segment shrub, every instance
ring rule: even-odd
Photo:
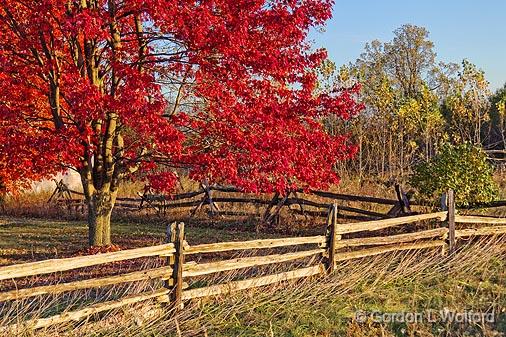
[[[479,203],[487,203],[497,198],[498,192],[498,188],[493,179],[493,167],[486,161],[486,155],[482,149],[465,142],[464,144],[456,145],[444,144],[439,153],[428,162],[416,166],[414,174],[410,178],[410,183],[418,192],[422,200],[434,202],[448,189],[453,189],[455,193],[456,204],[462,206]]]

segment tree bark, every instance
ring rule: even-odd
[[[105,191],[97,191],[91,195],[88,201],[88,225],[89,229],[88,236],[89,246],[105,246],[111,244],[111,223],[110,223],[112,211],[116,200],[117,192]]]

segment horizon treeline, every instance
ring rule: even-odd
[[[324,120],[327,130],[333,134],[351,133],[358,149],[355,159],[340,164],[338,169],[342,175],[358,175],[361,179],[372,176],[388,179],[401,179],[411,173],[413,166],[429,161],[443,144],[454,144],[469,143],[482,147],[491,158],[500,160],[506,147],[506,84],[495,92],[491,92],[484,73],[481,69],[465,58],[459,63],[447,63],[437,60],[436,47],[429,37],[429,31],[423,27],[407,24],[395,30],[393,40],[385,42],[375,40],[366,44],[363,52],[355,62],[338,67],[328,59],[318,71],[320,82],[318,90],[325,91],[347,88],[357,83],[361,84],[360,98],[366,109],[355,118],[348,121],[330,118]]]

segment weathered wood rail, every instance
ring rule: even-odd
[[[168,211],[177,210],[187,212],[191,218],[200,210],[207,206],[211,215],[259,216],[260,215],[246,212],[235,212],[223,209],[219,206],[226,204],[248,204],[256,207],[261,206],[265,208],[261,218],[262,222],[271,224],[275,221],[279,221],[280,210],[288,207],[293,214],[315,217],[326,217],[329,206],[337,201],[346,202],[356,202],[386,206],[390,206],[390,210],[384,213],[347,205],[337,205],[338,213],[337,218],[363,221],[389,218],[404,215],[412,214],[410,206],[419,204],[411,200],[398,184],[396,187],[396,199],[381,198],[377,197],[353,195],[315,190],[308,191],[300,190],[287,191],[283,197],[280,193],[269,194],[260,194],[244,193],[238,188],[228,186],[212,185],[202,182],[200,190],[172,195],[156,194],[149,189],[139,194],[139,198],[117,198],[116,207],[132,210],[153,209],[159,214],[165,215]],[[74,191],[68,188],[61,182],[57,182],[56,190],[48,201],[54,200],[59,203],[84,212],[83,199],[73,199],[71,195],[82,197],[82,193]],[[317,197],[318,201],[310,200],[309,196]]]
[[[79,268],[133,259],[143,257],[156,256],[162,254],[171,254],[175,252],[174,244],[170,243],[163,245],[148,247],[88,256],[80,256],[71,258],[47,260],[8,266],[0,268],[0,280],[12,279],[17,278],[66,271]]]
[[[75,269],[138,258],[158,256],[167,260],[165,266],[118,275],[17,289],[0,293],[0,301],[15,301],[27,298],[92,288],[98,288],[132,282],[158,280],[160,287],[153,291],[132,295],[116,300],[99,303],[80,309],[45,318],[36,319],[3,327],[0,331],[30,328],[34,329],[71,321],[78,321],[93,314],[118,308],[122,306],[152,299],[169,303],[170,308],[177,310],[188,300],[310,277],[332,273],[338,266],[338,262],[398,251],[430,249],[440,249],[443,254],[453,254],[458,240],[464,237],[506,234],[506,219],[480,216],[464,216],[457,214],[449,192],[447,211],[348,224],[339,224],[337,218],[338,206],[334,204],[328,209],[326,235],[254,240],[239,242],[225,242],[191,245],[185,242],[184,223],[172,223],[168,227],[166,244],[97,255],[58,259],[0,267],[0,280],[5,281],[39,275],[64,272]],[[289,270],[274,274],[259,276],[251,271],[246,278],[225,283],[202,286],[199,282],[191,282],[207,275],[275,264],[288,264],[284,267]],[[252,250],[258,253],[253,256],[206,261],[198,263],[189,259],[198,254],[204,254]],[[408,227],[412,232],[389,235],[383,230],[414,223],[418,225]],[[484,224],[493,225],[484,227],[456,228],[456,223],[477,225]],[[296,251],[287,251],[287,247],[296,247]],[[272,251],[280,248],[283,252]],[[269,253],[258,255],[261,251]],[[364,237],[356,237],[357,233]]]
[[[316,190],[297,190],[287,191],[283,197],[280,193],[268,194],[260,194],[246,193],[235,187],[229,186],[213,185],[203,182],[199,190],[172,195],[156,194],[150,188],[139,194],[139,198],[118,197],[116,208],[134,211],[145,209],[153,209],[160,215],[165,215],[169,212],[188,213],[190,219],[200,210],[207,206],[209,210],[208,214],[212,216],[237,216],[260,217],[258,225],[279,223],[281,210],[288,208],[291,214],[304,216],[308,220],[327,217],[329,206],[339,201],[336,218],[346,220],[367,221],[394,218],[399,216],[416,215],[417,211],[412,211],[412,206],[428,206],[411,199],[412,192],[405,193],[399,184],[395,184],[395,198],[383,198],[371,196],[354,195]],[[72,198],[72,195],[82,198],[83,193],[71,190],[61,182],[56,182],[56,189],[48,202],[53,200],[68,207],[84,212],[85,207],[82,199]],[[480,204],[470,205],[465,209],[506,207],[506,200]],[[221,206],[234,204],[249,205],[256,207],[256,212],[241,210],[231,210]],[[391,208],[384,213],[375,210],[382,206]],[[264,207],[263,214],[258,214],[258,207]],[[359,205],[349,205],[349,203],[359,203]]]

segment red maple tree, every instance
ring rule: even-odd
[[[357,87],[324,94],[315,94],[316,78],[314,70],[326,56],[323,50],[312,51],[306,40],[309,29],[324,23],[331,15],[331,0],[121,0],[26,0],[0,0],[0,112],[2,116],[0,140],[7,140],[9,145],[0,147],[0,178],[14,181],[36,179],[66,168],[73,168],[80,173],[88,209],[89,245],[110,245],[110,218],[120,183],[144,170],[156,189],[171,189],[176,177],[169,168],[186,167],[194,178],[233,184],[249,191],[283,191],[296,187],[322,188],[339,181],[333,167],[336,161],[350,156],[354,152],[344,136],[331,136],[324,132],[321,120],[331,113],[348,119],[362,108],[354,99]]]

